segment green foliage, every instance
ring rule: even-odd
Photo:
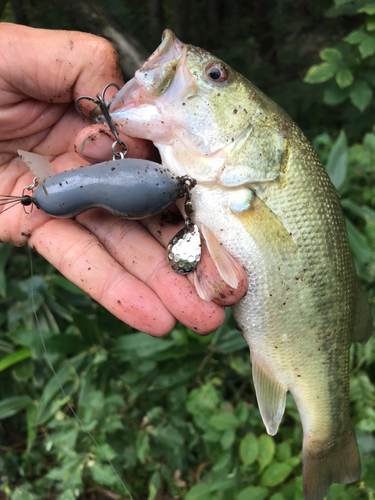
[[[249,374],[248,347],[234,327],[229,313],[224,325],[210,337],[201,338],[180,325],[168,337],[157,339],[131,330],[69,284],[37,256],[33,256],[37,274],[33,279],[28,275],[29,259],[27,253],[13,250],[6,274],[7,296],[0,301],[2,362],[15,353],[26,353],[12,362],[3,362],[0,416],[7,438],[3,442],[9,451],[5,457],[3,487],[13,499],[44,499],[47,491],[55,499],[74,499],[87,490],[99,492],[104,488],[126,499],[126,488],[137,498],[156,500],[163,490],[168,498],[207,499],[245,499],[250,493],[253,498],[265,499],[277,492],[281,484],[288,484],[291,492],[295,490],[295,478],[301,474],[300,457],[301,439],[291,439],[291,427],[285,426],[281,431],[278,444],[264,432]],[[32,283],[41,331],[36,328],[33,312],[28,310]],[[21,449],[14,448],[11,430],[25,436]],[[13,369],[31,361],[34,369],[24,368],[24,377]],[[23,315],[14,313],[14,308],[25,311]],[[50,373],[50,361],[56,373]],[[24,477],[36,477],[27,482]]]
[[[159,340],[129,329],[96,304],[36,255],[32,255],[36,274],[31,278],[28,252],[0,244],[0,418],[1,430],[0,487],[11,500],[72,500],[76,498],[128,498],[127,488],[134,499],[147,500],[302,500],[301,456],[302,432],[296,408],[290,397],[276,438],[266,435],[256,403],[247,346],[228,314],[225,324],[213,335],[202,338],[178,324],[170,335]],[[213,51],[266,89],[279,101],[312,138],[314,129],[320,131],[313,142],[341,198],[356,268],[375,313],[375,139],[372,97],[375,80],[375,3],[362,0],[336,0],[331,7],[329,2],[298,2],[286,0],[268,6],[266,27],[251,20],[257,12],[249,13],[248,2],[232,2],[242,16],[239,22],[229,15],[217,16],[213,26],[199,29],[199,12],[191,8],[194,22],[186,22],[182,36],[172,2],[162,1],[164,21],[185,39]],[[350,400],[362,458],[362,477],[359,485],[332,485],[327,500],[373,500],[375,493],[375,342],[373,337],[366,346],[356,344],[352,347]],[[116,13],[125,13],[124,22],[152,50],[160,39],[160,29],[151,33],[149,18],[141,1],[103,2]],[[69,28],[66,18],[55,22],[51,2],[27,2],[28,13],[34,26]],[[312,87],[297,80],[316,53],[322,62],[309,69],[304,82],[321,84]],[[310,32],[312,50],[295,42],[297,33]],[[9,3],[1,20],[14,21]],[[272,47],[268,50],[264,32],[272,34]],[[34,303],[38,314],[41,332],[34,319]],[[37,14],[34,4],[46,7]],[[300,20],[304,8],[309,15]]]
[[[375,35],[374,4],[364,4],[363,0],[351,0],[341,2],[337,1],[334,6],[329,10],[328,15],[333,16],[366,14],[365,22],[359,28],[352,31],[334,48],[326,48],[320,51],[319,56],[323,62],[310,68],[304,79],[305,83],[313,84],[329,82],[324,91],[324,102],[329,105],[338,105],[348,100],[363,113],[371,105],[373,94],[373,88],[375,84]],[[350,6],[350,10],[342,8]]]

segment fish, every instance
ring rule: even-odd
[[[163,165],[176,175],[188,175],[198,182],[190,197],[194,208],[192,219],[197,226],[223,280],[235,289],[238,283],[237,261],[246,272],[248,287],[246,296],[232,308],[235,321],[250,349],[252,373],[259,409],[267,431],[272,436],[276,434],[284,412],[287,391],[291,393],[299,412],[303,429],[303,488],[305,500],[322,500],[332,483],[350,483],[360,478],[360,459],[349,407],[349,349],[353,342],[366,342],[371,335],[373,326],[370,308],[356,275],[348,243],[344,219],[338,195],[309,141],[287,113],[247,79],[207,51],[179,41],[171,30],[165,30],[160,45],[133,77],[108,103],[109,113],[117,129],[131,136],[151,140],[159,150]],[[214,285],[197,271],[193,274],[198,295],[207,300],[212,299]]]

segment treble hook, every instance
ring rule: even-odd
[[[109,87],[114,86],[119,92],[120,88],[116,83],[109,83],[103,90],[102,94],[98,93],[95,98],[88,96],[82,96],[76,99],[75,103],[75,107],[77,112],[83,121],[86,121],[78,105],[79,102],[84,99],[91,101],[99,107],[102,113],[103,117],[109,128],[116,140],[117,144],[123,147],[124,151],[125,152],[121,154],[126,154],[127,150],[127,145],[122,141],[120,139],[116,128],[109,113],[105,100],[105,93]]]

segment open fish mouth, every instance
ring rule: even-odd
[[[160,96],[166,92],[173,80],[180,62],[184,57],[187,51],[188,46],[177,39],[171,30],[168,29],[163,32],[162,41],[158,48],[154,51],[141,68],[137,70],[133,79],[129,81],[126,85],[107,102],[107,107],[114,122],[124,122],[124,120],[143,120],[148,122],[151,120],[162,120],[161,114],[157,109],[154,102],[155,97]],[[98,107],[91,113],[90,118],[92,123],[106,123],[100,108]],[[156,108],[151,111],[151,107]]]

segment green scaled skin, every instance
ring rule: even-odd
[[[199,227],[222,278],[235,288],[237,277],[231,254],[244,266],[248,280],[248,293],[233,309],[235,319],[250,348],[254,382],[260,411],[269,435],[276,433],[284,411],[286,392],[290,391],[298,407],[303,427],[303,479],[305,500],[322,500],[333,482],[348,483],[360,479],[360,464],[354,429],[349,417],[349,348],[353,341],[366,342],[372,333],[372,319],[368,304],[358,282],[349,250],[344,219],[337,194],[313,149],[296,124],[272,101],[246,79],[206,51],[182,43],[167,29],[162,43],[135,76],[113,99],[109,109],[116,126],[126,134],[152,140],[159,149],[164,165],[177,175],[188,175],[198,180],[198,184],[192,192],[192,201],[195,208],[194,221]],[[194,278],[198,293],[207,300],[212,296],[196,274]]]

